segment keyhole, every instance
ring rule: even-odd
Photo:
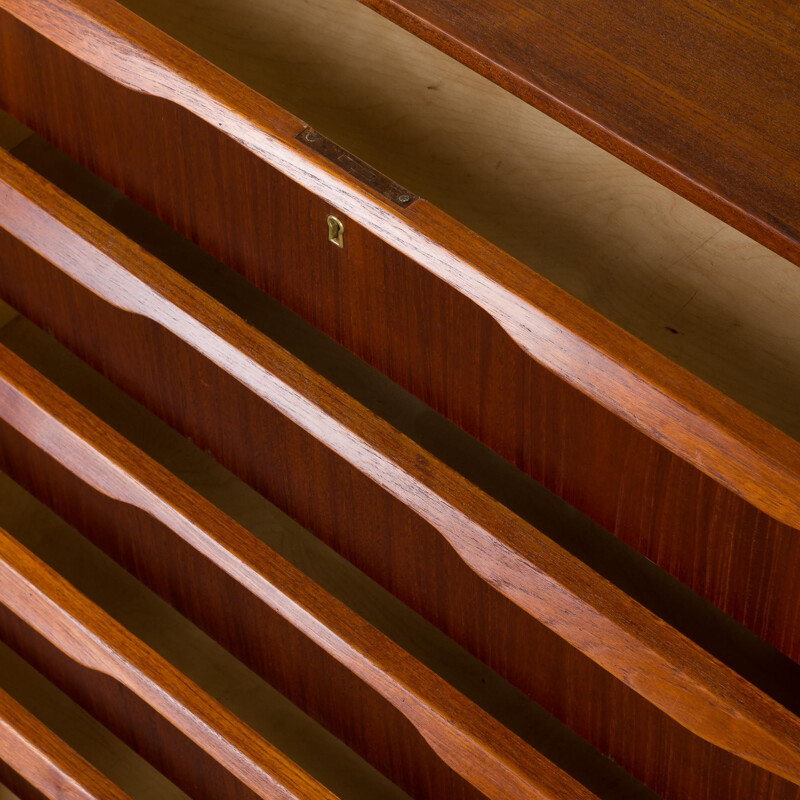
[[[344,225],[338,218],[330,214],[327,218],[328,229],[329,233],[329,241],[342,249],[344,246],[343,238],[344,232]]]

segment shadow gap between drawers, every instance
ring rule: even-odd
[[[0,688],[23,706],[60,738],[134,800],[189,800],[188,796],[41,674],[4,643],[0,641]],[[0,476],[1,492],[5,501],[5,476]],[[7,799],[0,786],[0,799]],[[8,798],[15,797],[9,793]]]

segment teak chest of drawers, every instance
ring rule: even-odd
[[[0,469],[0,779],[18,798],[533,798],[800,799],[800,278],[796,211],[800,206],[796,12],[784,5],[694,1],[634,4],[356,0],[0,0]],[[716,56],[704,83],[697,83],[706,51]]]

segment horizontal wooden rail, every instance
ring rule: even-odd
[[[0,158],[0,226],[11,233],[1,233],[0,294],[57,336],[303,524],[581,733],[655,790],[670,795],[708,796],[709,787],[748,785],[763,797],[794,797],[800,780],[800,723],[797,718],[541,534],[447,468],[257,331],[9,156]],[[650,751],[652,731],[658,731],[658,747],[681,753],[670,770],[661,770]],[[49,442],[32,425],[23,432],[45,450]],[[7,409],[24,401],[6,381]],[[58,417],[58,405],[49,406],[48,415]],[[27,393],[30,414],[37,402]]]
[[[800,661],[800,604],[794,602],[795,577],[800,559],[800,445],[638,341],[424,201],[402,207],[356,179],[303,140],[304,124],[110,0],[0,0],[0,104],[259,286],[315,324],[794,659]],[[347,230],[344,249],[330,244],[326,218],[339,215]]]
[[[131,800],[128,796],[5,692],[0,689],[0,783],[4,783],[22,800],[65,800]]]

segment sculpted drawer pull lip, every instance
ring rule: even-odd
[[[800,522],[800,445],[642,343],[423,199],[400,212],[395,205],[297,138],[308,126],[122,7],[97,0],[1,0],[0,22],[10,55],[0,78],[7,107],[201,246],[460,425],[532,477],[579,506],[582,511],[794,659],[800,661],[800,608],[792,602],[794,555]],[[270,202],[270,188],[277,197],[288,195],[314,210],[320,238],[327,248],[322,212],[337,209],[364,246],[364,258],[348,264],[351,296],[377,297],[377,303],[338,302],[340,283],[331,282],[315,259],[302,263],[305,284],[299,285],[292,250],[264,233],[282,213],[287,229],[293,225],[291,205]],[[449,366],[449,381],[420,380],[418,365],[425,359]],[[52,83],[44,102],[29,60],[12,56],[29,51]],[[182,164],[203,163],[210,145],[220,156],[216,170],[183,171]],[[401,315],[393,297],[380,296],[390,287],[420,313]],[[268,190],[220,194],[219,185],[236,183]],[[125,159],[108,129],[126,127]],[[168,137],[151,137],[155,117],[169,123]],[[382,282],[373,266],[393,264]],[[705,553],[709,532],[720,557]],[[499,377],[484,382],[476,367]],[[407,357],[396,357],[400,341]]]
[[[161,771],[198,800],[214,800],[221,796],[279,798],[302,800],[336,800],[330,792],[90,600],[4,530],[0,528],[0,630],[8,634],[15,650],[60,687],[63,679],[70,694]],[[148,739],[137,725],[153,725],[155,735]],[[51,646],[52,650],[41,650],[40,640]],[[122,712],[117,703],[127,706]]]
[[[351,725],[369,730],[382,723],[395,732],[392,746],[404,751],[413,747],[418,760],[426,759],[418,785],[425,786],[433,777],[457,791],[473,788],[488,800],[535,799],[550,800],[597,800],[595,795],[506,728],[255,537],[52,384],[11,351],[0,344],[0,418],[25,437],[22,441],[6,438],[0,425],[0,446],[4,446],[3,465],[13,475],[21,445],[31,458],[42,457],[44,483],[26,487],[47,495],[60,480],[52,475],[49,458],[91,490],[72,491],[68,506],[49,500],[55,511],[85,527],[95,512],[103,529],[107,522],[86,495],[105,496],[121,503],[112,539],[89,538],[105,550],[123,541],[122,550],[141,548],[132,558],[140,564],[132,571],[148,582],[145,553],[151,554],[152,573],[160,574],[161,566],[152,562],[154,551],[174,562],[176,571],[189,564],[188,574],[213,571],[205,590],[216,594],[220,587],[235,597],[230,582],[250,595],[245,612],[226,604],[225,613],[231,619],[208,631],[269,682],[269,668],[262,665],[276,659],[275,648],[286,647],[288,653],[298,655],[298,639],[268,634],[285,622],[330,660],[320,659],[320,652],[311,653],[318,665],[312,682],[302,679],[284,694],[293,701],[293,690],[313,706],[329,691],[338,699],[338,713]],[[336,689],[352,685],[335,681],[335,669],[339,665],[387,703],[377,721],[369,712],[374,702],[352,701]],[[181,577],[169,582],[168,595],[186,616],[203,618],[209,602],[200,596],[193,612],[190,601],[181,601]],[[388,707],[410,723],[414,730],[410,737],[387,712]],[[155,529],[149,528],[127,509],[137,509],[155,522]],[[234,620],[241,613],[248,616],[239,626]],[[177,545],[189,545],[193,559]],[[184,585],[195,596],[197,587]],[[451,771],[458,779],[449,785]],[[425,742],[416,748],[417,735]]]

